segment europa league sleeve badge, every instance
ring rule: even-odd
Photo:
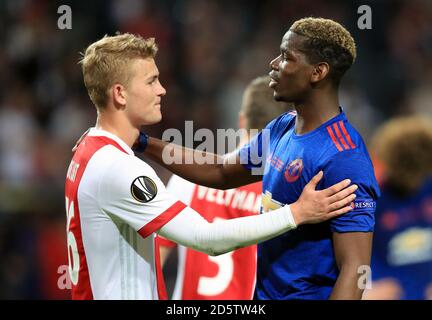
[[[146,176],[140,176],[135,179],[134,180],[131,185],[131,193],[133,197],[133,198],[142,203],[146,203],[154,199],[157,194],[157,187],[154,181],[150,178]]]

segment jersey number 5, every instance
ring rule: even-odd
[[[218,265],[218,274],[214,277],[209,277],[201,276],[198,283],[198,294],[205,296],[214,296],[218,295],[222,293],[227,289],[233,278],[234,270],[233,251],[226,253],[215,257],[211,256],[208,257],[210,261]],[[219,218],[215,218],[213,221],[222,220],[224,219]]]
[[[77,243],[76,239],[73,233],[70,229],[70,225],[71,221],[74,216],[74,204],[72,200],[71,202],[67,196],[66,198],[66,204],[67,226],[67,237],[68,253],[69,269],[69,273],[71,281],[74,285],[77,285],[80,266],[80,262],[78,250]]]

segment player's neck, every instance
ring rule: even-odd
[[[139,134],[139,130],[133,127],[129,122],[124,119],[117,117],[114,118],[112,115],[108,114],[100,113],[98,116],[96,123],[96,128],[102,130],[109,132],[115,135],[123,141],[131,148],[137,139]]]
[[[320,126],[324,123],[336,116],[340,113],[338,96],[337,92],[333,94],[311,96],[309,100],[305,101],[303,104],[295,106],[297,113],[295,128],[296,134],[302,135],[314,130]]]

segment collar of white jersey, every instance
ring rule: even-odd
[[[121,139],[117,136],[107,131],[93,127],[89,129],[88,136],[104,136],[109,138],[113,140],[119,144],[128,154],[133,155],[134,155],[134,153],[132,149]]]

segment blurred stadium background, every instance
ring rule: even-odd
[[[106,34],[113,34],[117,31],[138,33],[146,37],[155,37],[160,49],[157,59],[162,82],[168,93],[162,102],[163,122],[148,129],[149,134],[160,137],[165,128],[184,129],[184,120],[194,120],[194,128],[235,128],[243,89],[250,80],[269,71],[268,62],[278,54],[281,37],[295,19],[310,15],[332,18],[342,23],[351,31],[358,45],[358,59],[347,75],[341,91],[342,103],[350,119],[368,142],[380,123],[396,116],[417,113],[432,116],[432,0],[327,1],[321,0],[228,1],[198,0],[94,0],[90,1],[0,0],[0,299],[61,299],[69,297],[69,292],[57,288],[58,267],[67,263],[63,185],[72,146],[83,131],[94,124],[96,113],[85,91],[80,68],[77,64],[79,54],[87,45]],[[359,30],[357,8],[364,3],[372,7],[372,30]],[[64,3],[72,8],[72,30],[59,30],[57,9]],[[169,173],[157,168],[165,182]],[[174,268],[168,266],[168,283]]]

